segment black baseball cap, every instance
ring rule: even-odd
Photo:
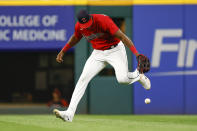
[[[93,22],[93,21],[90,14],[89,14],[87,10],[83,9],[79,11],[77,15],[77,18],[79,22],[79,26],[82,28],[87,28],[91,26]]]

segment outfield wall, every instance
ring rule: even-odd
[[[196,94],[197,90],[197,70],[196,72],[197,63],[195,60],[196,56],[197,40],[197,20],[196,16],[197,10],[197,1],[193,0],[176,0],[172,1],[168,0],[144,0],[124,1],[118,2],[106,1],[108,2],[87,0],[77,1],[35,1],[26,2],[16,1],[12,2],[8,1],[0,1],[0,22],[0,51],[25,50],[42,50],[53,50],[54,51],[60,49],[65,43],[73,32],[75,20],[74,18],[75,12],[75,8],[79,6],[82,8],[84,7],[88,9],[89,6],[94,7],[95,5],[104,6],[108,5],[117,6],[131,6],[133,9],[132,24],[133,40],[138,50],[142,53],[148,56],[151,60],[151,72],[147,74],[150,78],[152,83],[152,91],[146,91],[142,88],[139,88],[140,84],[134,84],[134,95],[133,100],[126,100],[131,102],[134,101],[134,114],[197,114],[197,98]],[[76,69],[76,76],[79,76],[83,67],[84,58],[88,57],[89,48],[83,39],[83,45],[81,44],[77,50],[85,49],[86,52],[77,52],[77,54],[81,60]],[[148,105],[144,105],[144,99],[149,96],[152,100],[152,103]],[[25,17],[30,16],[24,20],[23,24],[12,21],[19,21]],[[54,32],[60,34],[54,37]],[[136,67],[136,62],[134,57],[134,67]],[[30,24],[24,25],[24,21]],[[40,31],[43,35],[37,35]],[[89,106],[87,101],[85,106]],[[36,40],[35,36],[36,34],[38,38]],[[100,101],[105,101],[100,98],[99,97]],[[102,103],[98,103],[98,105],[102,105]]]

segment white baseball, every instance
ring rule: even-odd
[[[151,102],[150,98],[146,98],[145,101],[146,104],[149,104]]]

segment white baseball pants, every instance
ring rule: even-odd
[[[128,69],[128,64],[126,52],[124,45],[122,42],[119,42],[118,46],[117,46],[112,49],[101,51],[103,50],[98,50],[94,49],[91,55],[86,62],[82,73],[77,83],[72,96],[70,104],[67,110],[69,112],[74,115],[78,104],[84,93],[86,89],[88,84],[92,78],[96,75],[108,64],[112,65],[112,66],[115,70],[116,77],[118,82],[122,84],[131,84],[139,80],[140,79],[139,74],[139,73],[136,69],[135,72],[129,72]]]

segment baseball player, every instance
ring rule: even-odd
[[[85,10],[81,10],[77,15],[78,21],[75,26],[75,32],[71,37],[68,42],[62,49],[57,56],[56,60],[60,63],[63,62],[63,56],[70,48],[74,46],[80,41],[82,37],[86,37],[87,41],[91,43],[94,49],[92,53],[86,62],[84,68],[80,77],[73,92],[70,104],[66,111],[60,111],[55,108],[53,112],[55,113],[56,117],[60,118],[65,121],[72,122],[77,106],[85,91],[90,80],[104,68],[109,63],[115,70],[115,74],[118,82],[122,84],[131,84],[137,81],[139,81],[146,90],[150,90],[151,86],[150,80],[142,73],[148,72],[150,68],[150,64],[149,60],[145,55],[139,54],[131,40],[123,33],[121,31],[108,16],[101,14],[90,14]],[[138,68],[133,72],[128,72],[128,64],[127,57],[124,44],[128,47],[137,58],[138,62]]]

